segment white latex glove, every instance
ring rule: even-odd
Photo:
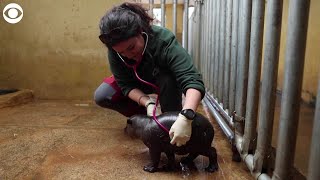
[[[179,113],[177,120],[175,121],[170,129],[169,133],[171,140],[171,142],[170,143],[174,145],[175,143],[178,147],[184,145],[185,145],[188,140],[190,139],[192,130],[192,125],[191,127],[192,120],[188,120],[185,116]]]
[[[153,111],[155,107],[156,101],[157,100],[151,97],[150,98],[146,103],[145,106],[147,110],[147,116],[153,116]],[[161,113],[161,108],[159,104],[156,109],[156,116],[160,115]]]

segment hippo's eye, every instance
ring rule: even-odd
[[[127,119],[127,124],[132,124],[132,120],[131,119]]]

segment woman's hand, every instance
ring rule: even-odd
[[[192,131],[192,126],[191,126],[193,118],[187,119],[188,118],[180,113],[179,114],[177,120],[175,121],[170,130],[169,133],[171,140],[170,144],[176,144],[177,146],[181,146],[186,144],[186,142],[190,140],[191,135]],[[196,110],[201,100],[201,92],[195,89],[191,88],[187,90],[186,95],[185,102],[183,108],[184,109],[190,109],[194,111]]]
[[[152,97],[149,97],[149,100],[146,101],[145,105],[147,112],[147,116],[151,116],[151,117],[153,116],[153,112],[156,104],[156,100]],[[156,110],[155,115],[157,116],[161,114],[161,107],[158,105],[156,108]]]
[[[146,107],[148,117],[149,116],[153,116],[153,110],[155,106],[156,102],[156,100],[157,96],[155,94],[151,94],[147,95],[143,93],[140,89],[134,88],[136,89],[133,89],[129,92],[128,97],[134,101],[138,103],[138,105]],[[162,113],[161,110],[160,104],[159,103],[156,109],[156,116],[160,115]]]
[[[192,120],[188,120],[185,116],[179,113],[177,120],[174,123],[170,129],[169,133],[171,140],[171,142],[170,143],[174,145],[175,143],[178,147],[184,145],[185,145],[188,140],[189,142],[189,140],[191,136],[192,128],[191,126]]]

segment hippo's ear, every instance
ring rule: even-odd
[[[127,119],[127,124],[132,124],[132,120],[131,119]]]

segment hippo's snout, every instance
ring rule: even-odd
[[[127,118],[127,123],[125,128],[124,129],[125,134],[132,138],[137,138],[137,130],[140,129],[135,126],[136,122],[134,119],[133,120],[131,116],[128,120]]]
[[[128,129],[129,129],[128,126],[132,126],[132,120],[131,119],[127,119],[127,124],[125,128],[124,127],[124,132],[125,134],[129,134]]]

